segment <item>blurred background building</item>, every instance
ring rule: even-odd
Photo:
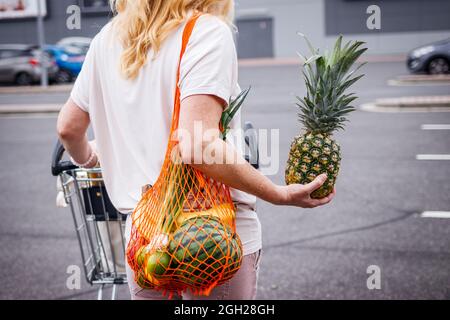
[[[387,0],[383,1],[363,0],[239,0],[237,11],[237,21],[240,31],[239,52],[242,57],[274,54],[275,57],[293,57],[299,49],[299,41],[296,31],[300,32],[306,35],[317,46],[323,47],[332,43],[338,33],[366,41],[372,54],[382,54],[405,53],[414,48],[430,42],[450,37],[450,0]],[[374,4],[381,8],[381,30],[368,30],[366,22],[370,15],[366,13],[367,8]],[[273,48],[271,53],[266,47]],[[255,34],[261,35],[255,38]]]
[[[301,32],[307,35],[316,46],[326,46],[340,33],[366,41],[372,54],[382,54],[405,53],[413,48],[427,43],[450,37],[450,0],[391,0],[387,1],[359,0],[236,0],[236,22],[239,29],[238,48],[240,58],[273,57],[295,57],[296,53],[303,44],[296,33]],[[41,0],[46,3],[45,30],[47,43],[55,43],[63,37],[84,36],[93,37],[111,16],[108,0]],[[37,0],[0,0],[0,43],[36,43],[36,25],[33,16],[33,9]],[[66,27],[67,7],[73,4],[80,5],[82,18],[80,30],[70,30]],[[367,28],[366,21],[369,16],[366,12],[367,7],[374,4],[381,7],[381,30],[371,30]],[[16,13],[28,8],[27,14],[11,14],[11,10],[6,10],[7,6],[17,8]]]

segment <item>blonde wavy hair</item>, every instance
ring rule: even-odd
[[[113,19],[113,26],[116,33],[119,37],[124,48],[120,63],[121,71],[124,76],[128,79],[134,79],[138,74],[140,69],[146,64],[149,50],[152,48],[156,55],[160,49],[162,44],[172,31],[182,24],[186,19],[190,11],[195,11],[215,15],[231,24],[233,19],[234,11],[234,0],[110,0],[111,8],[116,15]]]

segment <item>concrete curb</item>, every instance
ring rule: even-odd
[[[378,99],[373,103],[363,104],[360,109],[364,111],[377,112],[445,112],[450,111],[450,96],[414,96],[412,97],[408,97],[388,98]],[[62,106],[62,104],[38,104],[34,105],[26,104],[19,104],[1,105],[0,103],[0,114],[29,114],[38,113],[42,114],[49,113],[53,114],[58,113]]]
[[[3,94],[24,94],[43,93],[41,94],[50,93],[64,93],[69,92],[72,90],[73,84],[69,84],[67,85],[53,85],[46,87],[48,88],[43,88],[40,86],[18,86],[4,87],[0,87],[0,95]]]
[[[300,58],[296,57],[289,57],[285,58],[268,58],[246,59],[239,59],[239,67],[256,67],[279,66],[299,66],[302,64]],[[406,62],[407,57],[403,54],[399,54],[395,55],[374,55],[364,56],[359,59],[358,62],[380,63],[385,62]]]
[[[51,104],[23,105],[17,104],[19,105],[0,105],[0,114],[26,114],[37,113],[41,114],[46,113],[58,113],[63,105],[61,104]]]
[[[385,113],[413,113],[446,112],[450,112],[450,107],[431,107],[433,106],[427,107],[385,107],[379,106],[374,103],[362,104],[358,109],[362,111],[368,112]]]
[[[375,104],[380,107],[399,107],[418,108],[441,107],[450,107],[450,96],[414,96],[410,97],[388,98],[377,99]]]
[[[375,112],[389,112],[393,113],[402,112],[446,112],[450,111],[450,96],[415,96],[411,97],[388,98],[378,99],[373,103],[364,104],[360,106],[360,109],[364,111]]]
[[[450,85],[450,75],[428,75],[422,74],[424,75],[407,75],[399,76],[394,79],[388,80],[388,84],[396,86],[407,85]]]
[[[416,82],[425,81],[433,81],[431,82],[438,81],[446,81],[450,82],[450,75],[445,74],[443,75],[434,75],[418,74],[416,75],[405,75],[399,76],[398,75],[397,80],[402,81]]]

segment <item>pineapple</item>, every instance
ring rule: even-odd
[[[299,110],[299,121],[303,124],[305,131],[294,139],[291,146],[285,173],[285,180],[287,184],[306,184],[312,182],[319,174],[327,173],[327,179],[323,186],[312,193],[310,197],[320,199],[332,193],[339,171],[341,158],[340,147],[333,137],[333,132],[344,128],[347,115],[356,109],[350,105],[357,97],[352,93],[346,93],[346,90],[364,75],[354,76],[355,73],[362,65],[352,71],[349,70],[355,62],[367,49],[360,47],[365,43],[358,41],[351,41],[342,46],[342,36],[339,36],[335,44],[334,49],[330,54],[321,54],[305,39],[312,53],[312,57],[306,58],[300,55],[304,61],[303,75],[306,85],[307,92],[304,98],[297,97]]]

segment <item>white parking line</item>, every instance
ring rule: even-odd
[[[419,160],[450,160],[450,154],[418,154],[420,155],[416,155],[416,159]]]
[[[423,124],[421,127],[422,130],[450,130],[450,124]]]
[[[425,211],[420,214],[421,219],[422,218],[445,218],[450,219],[450,211]]]

